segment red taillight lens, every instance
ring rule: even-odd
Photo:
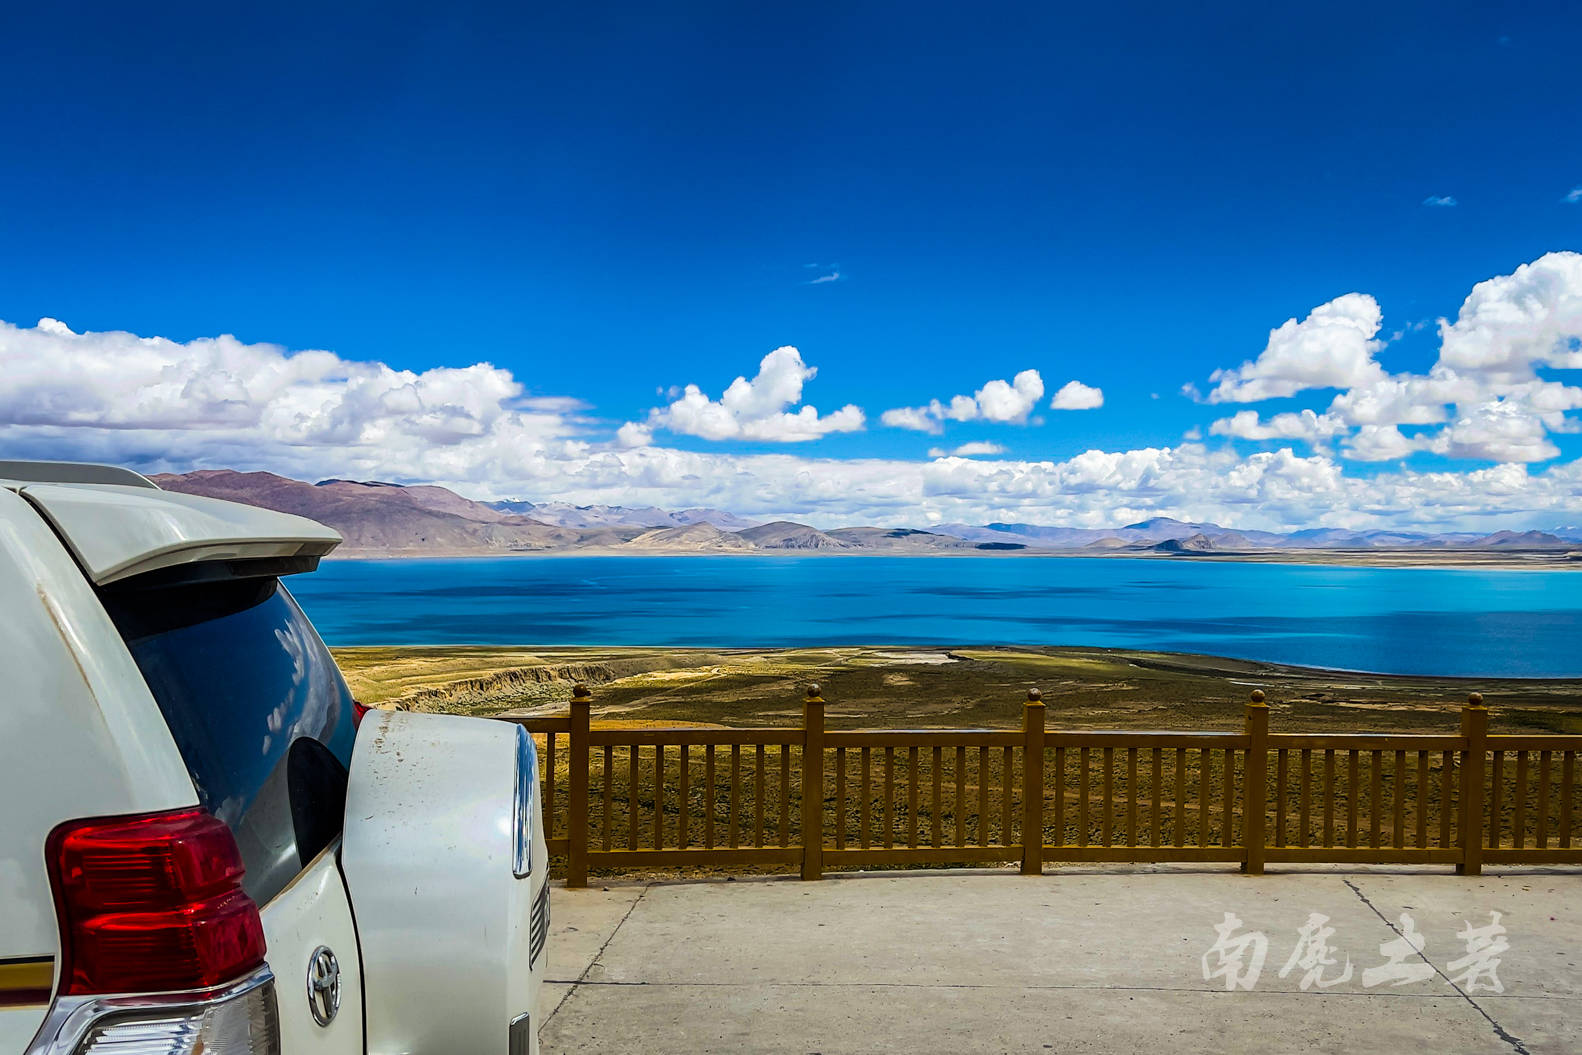
[[[370,708],[366,705],[354,700],[352,704],[353,724],[355,728],[359,727],[361,721]]]
[[[239,886],[244,869],[234,839],[226,826],[200,809],[72,822],[55,829],[47,848],[62,930],[62,992],[75,995],[208,988],[237,978],[264,962],[265,944],[258,908]]]

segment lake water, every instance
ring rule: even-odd
[[[387,561],[326,561],[317,573],[292,578],[292,588],[330,645],[449,644],[735,646],[1024,644],[1102,646],[1200,653],[1323,667],[1405,674],[1531,677],[1582,677],[1582,574],[1568,571],[1357,568],[1154,560],[1055,558],[731,557],[686,556],[435,559]]]

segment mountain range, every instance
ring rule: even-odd
[[[1308,529],[1285,533],[1245,530],[1159,517],[1110,529],[1071,528],[1027,523],[947,524],[924,529],[857,526],[825,530],[789,521],[759,523],[722,510],[699,508],[671,512],[656,508],[521,501],[475,502],[440,486],[331,479],[310,483],[263,472],[204,470],[152,477],[163,489],[230,500],[309,517],[338,530],[345,537],[342,554],[369,556],[460,555],[583,551],[644,553],[861,552],[880,554],[1057,553],[1245,556],[1273,551],[1441,551],[1447,553],[1562,553],[1582,542],[1582,527],[1548,532],[1442,533]]]

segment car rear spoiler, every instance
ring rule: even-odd
[[[160,490],[138,474],[127,472],[139,481],[48,483],[28,483],[19,490],[51,524],[95,585],[103,586],[148,573],[189,565],[231,562],[267,562],[287,570],[306,570],[342,541],[338,532],[303,517],[220,500]]]
[[[88,463],[49,461],[0,461],[0,481],[27,483],[112,484],[157,489],[157,485],[135,471],[116,466]]]

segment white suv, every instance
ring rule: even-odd
[[[340,536],[304,518],[164,491],[126,469],[57,463],[0,462],[0,1052],[250,1055],[536,1052],[534,1006],[546,958],[548,895],[534,746],[519,726],[483,720],[362,709],[351,697],[331,657],[281,579],[313,568]]]

